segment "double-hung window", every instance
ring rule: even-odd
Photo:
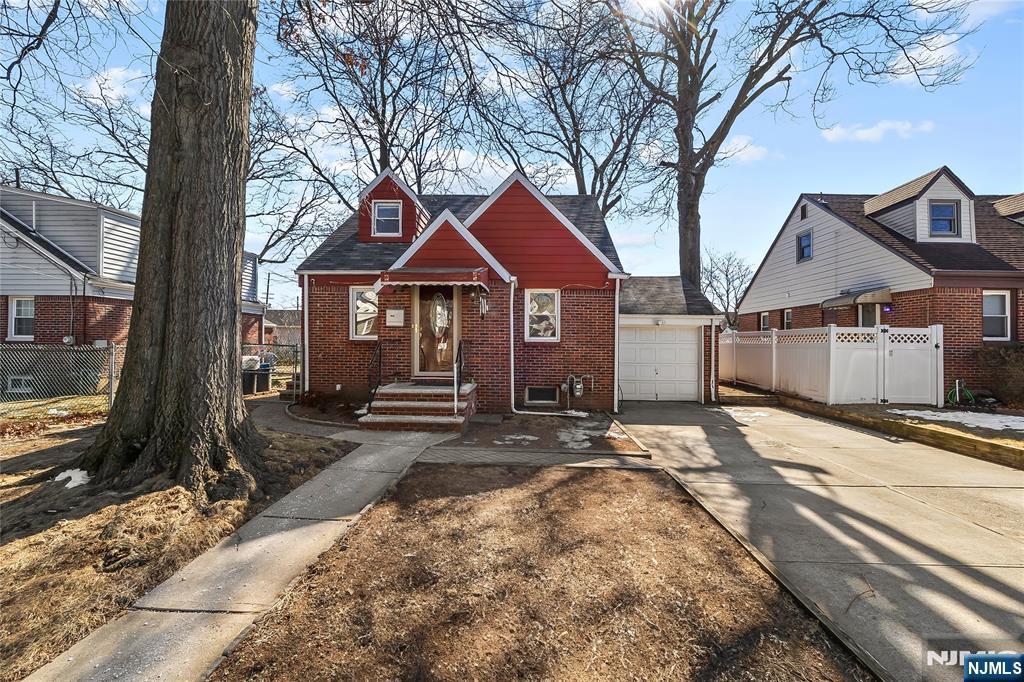
[[[996,340],[1003,341],[1010,340],[1010,305],[1011,297],[1009,291],[983,291],[982,327],[984,340]]]
[[[371,235],[376,236],[402,236],[402,202],[398,200],[379,200],[372,203],[372,226]]]
[[[796,236],[796,261],[797,263],[811,259],[813,255],[812,235],[811,231],[806,231]]]
[[[785,309],[783,312],[783,329],[788,330],[793,329],[792,309]]]
[[[350,340],[372,340],[377,339],[378,309],[378,296],[372,287],[350,287],[349,314]]]
[[[30,297],[11,297],[8,302],[9,308],[8,340],[28,341],[34,340],[34,299]]]
[[[955,237],[960,235],[960,205],[958,201],[931,201],[929,205],[930,217],[930,236]]]
[[[880,304],[858,304],[858,326],[863,327],[874,327],[880,324]]]
[[[762,312],[759,316],[759,331],[768,331],[771,329],[770,324],[770,317],[768,312]]]
[[[557,342],[560,338],[560,292],[556,289],[529,289],[525,291],[526,302],[525,337],[527,341]]]

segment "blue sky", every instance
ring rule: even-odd
[[[826,138],[804,107],[794,109],[802,118],[775,115],[751,109],[737,122],[732,134],[750,139],[748,160],[735,160],[711,172],[702,208],[702,242],[719,251],[736,251],[757,266],[800,192],[879,193],[942,165],[948,165],[978,195],[1024,192],[1024,2],[1014,1],[985,3],[974,9],[976,20],[985,19],[977,32],[958,44],[958,50],[977,59],[960,83],[929,92],[915,84],[896,82],[878,86],[862,84],[844,85],[826,109],[825,125],[842,127]],[[612,221],[612,229],[624,267],[634,275],[673,274],[678,273],[678,240],[672,225],[652,235],[649,221]]]

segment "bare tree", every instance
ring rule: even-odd
[[[11,166],[19,170],[23,187],[136,211],[142,206],[148,159],[150,122],[149,107],[140,100],[152,79],[141,72],[133,76],[134,83],[112,82],[101,74],[91,78],[88,86],[71,85],[58,106],[36,99],[23,102],[16,115],[3,125],[10,134],[0,138],[0,151]],[[249,127],[250,158],[247,170],[247,223],[252,232],[264,238],[256,253],[262,262],[285,262],[298,250],[306,249],[319,236],[326,236],[336,223],[329,193],[319,183],[311,183],[306,161],[299,153],[277,141],[288,134],[287,125],[299,125],[279,112],[263,87],[255,87]]]
[[[723,312],[729,326],[736,327],[738,319],[737,309],[739,301],[753,277],[753,270],[749,262],[733,251],[722,253],[706,248],[703,254],[700,283],[701,290],[716,307]]]
[[[464,73],[445,41],[437,34],[422,4],[395,0],[366,3],[343,0],[287,0],[274,10],[279,42],[293,59],[284,88],[289,93],[303,123],[303,133],[281,137],[281,141],[303,155],[318,179],[351,210],[355,209],[354,197],[370,179],[387,167],[400,172],[416,192],[448,190],[456,180],[472,181],[474,166],[471,154],[465,152],[469,117],[465,101]]]
[[[675,120],[669,146],[671,155],[662,162],[671,171],[680,240],[680,271],[692,281],[700,281],[700,202],[709,170],[722,158],[725,143],[738,118],[757,101],[781,109],[799,94],[792,84],[808,84],[813,110],[836,94],[830,78],[837,69],[848,79],[879,83],[899,77],[913,77],[929,89],[955,81],[970,64],[948,47],[962,37],[961,27],[969,0],[750,0],[670,0],[628,5],[622,0],[601,0],[617,15],[623,34],[624,55],[655,100],[670,109]],[[666,84],[661,67],[652,71],[651,62],[663,66],[670,76]]]
[[[241,397],[239,367],[240,278],[245,216],[245,179],[249,164],[249,123],[256,27],[256,0],[168,2],[156,75],[142,217],[142,235],[132,321],[120,388],[102,432],[81,461],[100,481],[125,486],[164,473],[190,489],[200,501],[248,496],[256,491],[265,443],[249,419]]]
[[[481,21],[466,35],[483,59],[466,61],[488,66],[475,69],[471,91],[476,117],[482,125],[484,144],[543,187],[567,178],[577,193],[597,196],[603,214],[628,208],[639,213],[651,205],[640,199],[640,188],[654,180],[658,171],[642,155],[659,136],[667,112],[657,106],[633,70],[616,57],[620,29],[614,16],[603,6],[587,0],[560,0],[535,7],[521,6],[520,21]],[[651,63],[647,69],[655,79],[660,65]]]

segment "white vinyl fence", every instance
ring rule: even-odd
[[[944,404],[942,338],[942,324],[924,328],[868,327],[830,327],[758,332],[724,332],[720,340],[720,380],[743,383],[828,404],[873,403],[914,403],[940,406]]]

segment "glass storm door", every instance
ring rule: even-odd
[[[418,286],[416,300],[417,307],[416,318],[414,369],[416,375],[439,376],[451,376],[453,369],[454,355],[458,339],[458,308],[456,296],[456,288],[452,286]]]

